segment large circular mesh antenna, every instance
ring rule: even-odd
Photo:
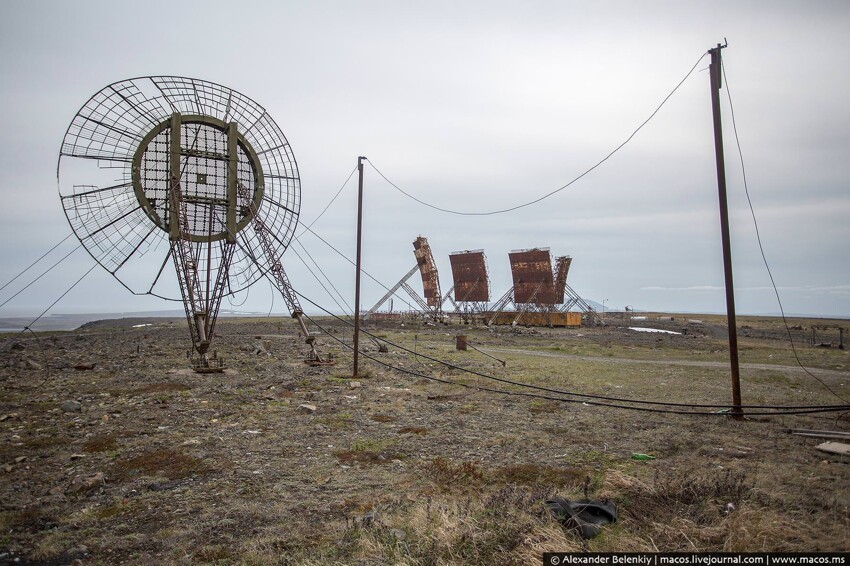
[[[91,97],[73,119],[63,140],[57,172],[61,201],[73,231],[93,258],[132,292],[168,298],[182,298],[194,348],[201,358],[194,364],[198,371],[222,371],[223,363],[211,364],[207,356],[222,298],[246,288],[266,272],[273,279],[311,347],[311,361],[321,362],[302,318],[302,312],[282,266],[282,257],[297,224],[300,201],[300,184],[296,162],[286,138],[264,108],[237,91],[206,81],[177,77],[144,77],[113,83]]]
[[[169,243],[179,237],[192,242],[193,269],[202,275],[214,272],[223,296],[243,290],[260,278],[270,262],[255,261],[264,254],[256,231],[250,228],[255,213],[261,212],[263,225],[281,254],[290,242],[297,223],[300,201],[300,183],[296,161],[284,134],[262,106],[235,90],[208,81],[172,76],[157,76],[124,80],[105,87],[90,98],[73,119],[63,139],[57,173],[62,204],[73,231],[95,260],[135,294],[149,294],[172,300],[181,297],[174,270],[166,268],[175,251]],[[172,198],[171,186],[179,186],[179,203]],[[231,252],[227,250],[228,235],[238,243]]]

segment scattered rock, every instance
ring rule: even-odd
[[[70,457],[71,460],[76,460],[85,458],[85,456],[84,454],[74,453],[76,454],[72,454]]]
[[[7,473],[9,473],[13,471],[13,466],[9,464],[7,464],[3,466],[3,470]]]
[[[40,370],[44,367],[39,363],[29,358],[25,358],[24,362],[26,366],[26,369]]]
[[[251,352],[252,354],[257,356],[262,355],[271,356],[270,347],[271,349],[271,342],[267,340],[260,341],[254,342]]]
[[[21,343],[17,342],[14,342],[9,348],[13,351],[22,351],[26,349],[25,345]]]
[[[376,509],[365,514],[361,519],[361,523],[362,527],[367,528],[371,527],[379,523],[380,519],[380,512]]]
[[[73,556],[77,556],[81,555],[85,556],[89,554],[89,548],[85,545],[81,545],[68,551],[68,555]],[[77,561],[73,562],[77,564]]]
[[[105,476],[101,471],[91,476],[78,476],[73,479],[71,484],[68,489],[69,492],[76,493],[82,493],[87,492],[100,486],[105,484]]]
[[[358,388],[362,386],[361,382],[357,381],[349,381],[349,387],[352,388]]]
[[[160,482],[156,482],[148,485],[148,489],[155,492],[162,491],[167,491],[179,487],[180,483],[177,481],[171,480],[173,481]]]
[[[80,371],[93,370],[96,365],[94,362],[80,362],[73,366],[74,369]]]
[[[298,406],[298,410],[300,413],[309,414],[316,413],[314,412],[318,409],[315,405],[305,403]]]
[[[20,463],[24,462],[27,458],[26,456],[18,456],[20,457],[15,458],[15,463]]]
[[[72,400],[68,400],[62,403],[61,408],[63,412],[82,412],[82,406],[79,402]]]

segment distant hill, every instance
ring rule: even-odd
[[[182,309],[173,309],[171,310],[106,313],[76,313],[70,314],[64,313],[45,316],[32,326],[32,330],[47,331],[62,331],[73,330],[85,326],[89,326],[93,323],[104,320],[126,319],[130,321],[147,321],[151,319],[183,319],[186,315]],[[27,317],[12,317],[0,318],[0,333],[20,332],[32,321],[35,315]],[[224,317],[249,316],[265,316],[269,313],[235,311],[222,309],[219,316]],[[272,316],[288,316],[273,312]]]

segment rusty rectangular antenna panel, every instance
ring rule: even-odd
[[[556,259],[555,293],[555,304],[560,304],[564,303],[565,295],[565,289],[568,273],[572,259],[570,256],[561,256]]]
[[[554,305],[556,300],[553,274],[551,262],[551,254],[549,248],[536,248],[534,249],[513,251],[509,253],[514,289],[514,302],[520,304]]]
[[[490,302],[489,282],[486,264],[486,258],[482,249],[472,251],[455,252],[449,255],[452,272],[454,287],[454,299],[458,302]]]
[[[426,238],[419,236],[413,241],[414,253],[422,277],[423,285],[423,293],[428,305],[437,308],[441,306],[442,300],[437,269],[433,257],[431,249]]]

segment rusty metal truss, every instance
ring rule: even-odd
[[[571,256],[561,256],[556,258],[555,289],[555,303],[560,304],[564,303],[565,297],[565,289],[568,273],[572,260]]]
[[[435,264],[431,249],[426,237],[420,236],[413,241],[414,252],[420,272],[423,284],[423,295],[427,304],[426,311],[431,310],[435,316],[440,313],[442,304],[442,299],[437,268]]]
[[[442,315],[442,305],[445,300],[440,294],[438,274],[431,250],[426,238],[419,236],[413,243],[415,256],[417,263],[371,308],[363,315],[363,320],[367,320],[371,316],[394,295],[401,289],[405,291],[414,301],[422,313],[436,321]],[[421,275],[423,283],[424,297],[419,295],[408,282],[418,270]]]
[[[498,320],[506,320],[505,308],[512,304],[514,310],[511,324],[522,324],[524,319],[537,320],[552,320],[551,313],[566,313],[575,307],[583,312],[589,323],[605,324],[596,311],[573,289],[567,283],[567,276],[573,259],[569,256],[560,256],[556,258],[556,266],[553,274],[551,255],[549,248],[535,248],[526,250],[517,250],[509,253],[513,282],[513,286],[488,310],[488,324],[493,324]],[[532,316],[528,313],[540,313],[546,316],[536,315]]]

